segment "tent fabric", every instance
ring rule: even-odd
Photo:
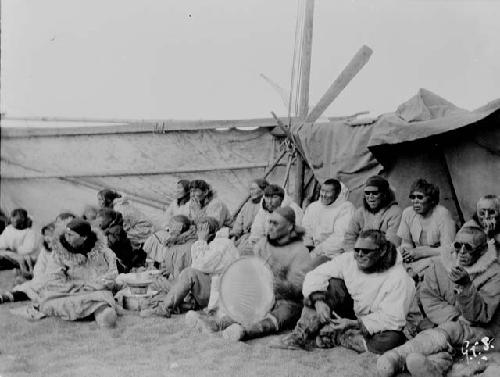
[[[441,202],[449,208],[458,221],[461,213],[466,219],[473,214],[477,199],[484,194],[499,194],[500,132],[498,125],[500,121],[500,100],[493,101],[475,111],[464,110],[427,90],[421,89],[416,95],[398,107],[395,113],[381,115],[375,123],[355,127],[347,121],[325,123],[294,125],[293,134],[298,141],[306,159],[316,178],[320,182],[330,177],[337,177],[345,183],[351,191],[350,199],[359,207],[362,197],[361,187],[369,176],[381,173],[386,175],[396,193],[396,197],[403,207],[410,204],[407,197],[409,187],[416,178],[425,178],[439,185],[441,190]]]
[[[495,107],[485,108],[484,111],[469,111],[461,109],[440,97],[429,91],[421,88],[418,93],[408,101],[399,106],[396,112],[390,114],[382,115],[378,121],[374,125],[375,130],[368,145],[370,147],[374,147],[379,145],[396,144],[423,139],[433,136],[456,130],[483,119],[496,110],[500,109],[500,103]]]
[[[493,194],[500,195],[500,115],[497,122],[482,128],[481,133],[475,134],[474,130],[471,130],[455,137],[453,142],[446,145],[444,149],[444,153],[453,184],[461,208],[468,219],[474,212],[477,200],[480,197],[489,194]]]
[[[259,128],[251,131],[245,131],[234,129],[222,131],[214,130],[179,131],[156,134],[150,132],[111,134],[105,132],[83,135],[64,134],[63,128],[60,136],[36,136],[8,137],[7,129],[2,129],[1,150],[1,201],[0,206],[6,213],[17,207],[26,208],[39,226],[52,221],[58,213],[66,209],[80,215],[86,204],[97,204],[97,190],[104,188],[113,188],[128,195],[137,207],[156,223],[160,222],[163,215],[162,207],[166,207],[173,200],[177,181],[181,179],[204,179],[215,188],[217,196],[227,204],[232,213],[247,195],[249,181],[261,177],[274,158],[276,141],[268,128]],[[268,179],[272,182],[281,184],[285,171],[285,166],[279,166]]]
[[[374,129],[370,126],[362,126],[352,127],[344,121],[314,124],[304,124],[295,132],[295,136],[299,141],[305,157],[317,180],[321,182],[329,178],[337,178],[347,185],[351,193],[350,200],[358,203],[361,188],[368,177],[378,174],[382,171],[383,167],[375,158],[373,154],[366,148]]]

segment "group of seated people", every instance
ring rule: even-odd
[[[337,179],[327,179],[320,186],[319,198],[302,210],[279,186],[258,178],[250,183],[248,200],[234,218],[208,183],[202,180],[179,180],[174,199],[167,209],[159,229],[125,198],[111,189],[98,192],[98,207],[88,206],[81,217],[64,212],[42,229],[41,252],[27,212],[23,209],[13,210],[9,224],[0,236],[0,268],[16,267],[32,277],[0,295],[0,303],[31,299],[30,313],[32,317],[57,316],[68,321],[92,317],[103,327],[115,327],[118,307],[112,294],[117,292],[117,274],[143,270],[145,265],[153,266],[163,272],[154,281],[153,288],[159,292],[141,312],[141,316],[156,315],[165,317],[186,312],[186,325],[233,340],[246,340],[289,329],[293,330],[273,343],[273,347],[291,349],[327,348],[341,346],[360,352],[369,351],[378,354],[377,369],[379,376],[394,376],[405,370],[413,376],[444,376],[458,356],[462,356],[464,343],[483,347],[485,353],[496,349],[500,335],[500,260],[500,198],[494,194],[479,198],[474,216],[461,227],[455,224],[450,212],[439,203],[439,188],[423,179],[414,182],[408,191],[412,206],[401,210],[388,181],[379,175],[365,181],[363,205],[356,209],[348,199],[348,188]],[[274,303],[268,314],[257,323],[238,323],[226,313],[219,299],[219,280],[224,271],[238,258],[249,255],[265,259],[273,275]],[[489,366],[484,356],[467,365],[471,375]]]

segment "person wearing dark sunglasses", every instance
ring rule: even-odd
[[[429,265],[431,257],[439,256],[445,247],[449,247],[453,242],[455,235],[455,224],[449,211],[443,206],[439,204],[439,188],[435,185],[426,181],[425,179],[418,179],[411,185],[409,197],[411,201],[412,205],[403,211],[402,218],[397,234],[402,240],[400,250],[403,260],[412,271],[415,279],[421,280],[423,276],[423,272]]]
[[[420,293],[421,303],[427,317],[436,327],[425,330],[403,345],[388,352],[379,358],[377,365],[380,377],[391,377],[400,372],[405,365],[412,376],[444,376],[453,364],[452,349],[459,349],[469,344],[479,343],[478,349],[488,358],[487,353],[491,348],[497,349],[500,345],[495,339],[500,339],[500,265],[498,259],[498,250],[488,249],[486,236],[480,227],[464,227],[457,233],[453,245],[443,252],[441,256],[425,273]],[[488,365],[483,362],[483,369]]]
[[[352,251],[356,240],[362,230],[371,229],[377,229],[385,232],[387,239],[397,246],[401,243],[401,239],[397,236],[397,232],[401,219],[402,211],[395,199],[395,195],[386,179],[378,175],[368,178],[364,187],[364,192],[363,205],[355,211],[344,237],[344,250],[348,251]]]
[[[368,351],[379,354],[404,343],[405,339],[402,330],[406,323],[406,318],[415,294],[414,283],[400,263],[396,263],[397,253],[395,246],[387,240],[384,232],[377,230],[366,230],[361,232],[352,252],[345,252],[331,261],[317,267],[306,275],[302,290],[305,305],[300,318],[292,333],[282,338],[276,347],[291,349],[305,348],[310,340],[315,341],[317,347],[325,348],[341,346],[360,352]]]
[[[476,205],[476,211],[472,217],[465,225],[476,226],[482,228],[491,244],[496,244],[496,248],[500,246],[500,199],[497,195],[489,194],[480,198]]]

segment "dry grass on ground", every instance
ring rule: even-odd
[[[55,318],[48,318],[32,322],[10,313],[10,309],[20,307],[24,303],[0,305],[0,377],[53,376],[161,376],[320,376],[350,377],[375,375],[376,356],[368,353],[359,355],[354,352],[341,348],[328,350],[292,351],[269,348],[269,343],[275,340],[275,336],[247,342],[228,342],[217,336],[208,336],[184,327],[183,316],[175,316],[171,319],[153,318],[141,318],[129,312],[119,318],[117,328],[110,331],[101,331],[93,321],[66,322]],[[11,274],[0,270],[0,289],[7,289],[6,278]]]

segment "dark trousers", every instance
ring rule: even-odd
[[[24,301],[29,300],[29,298],[24,292],[18,291],[12,291],[1,294],[0,295],[0,304],[2,303],[13,302]]]
[[[342,318],[356,319],[353,308],[354,304],[352,298],[349,294],[343,280],[332,278],[330,280],[325,299],[326,304]],[[404,343],[406,339],[402,331],[387,330],[376,334],[363,334],[369,351],[378,354],[382,354],[391,349]],[[303,336],[305,339],[315,337],[324,325],[321,321],[314,308],[306,306],[304,306],[301,316],[296,326],[295,331]]]
[[[190,267],[183,270],[166,296],[164,300],[164,305],[168,308],[173,309],[180,307],[186,297],[190,294],[193,298],[196,304],[196,307],[203,307],[207,306],[210,298],[211,280],[211,276],[198,270],[197,270]]]
[[[297,322],[301,314],[302,304],[289,300],[282,299],[278,299],[275,304],[270,313],[271,316],[276,320],[277,324],[277,330],[280,331],[284,329],[288,329],[292,328]]]

